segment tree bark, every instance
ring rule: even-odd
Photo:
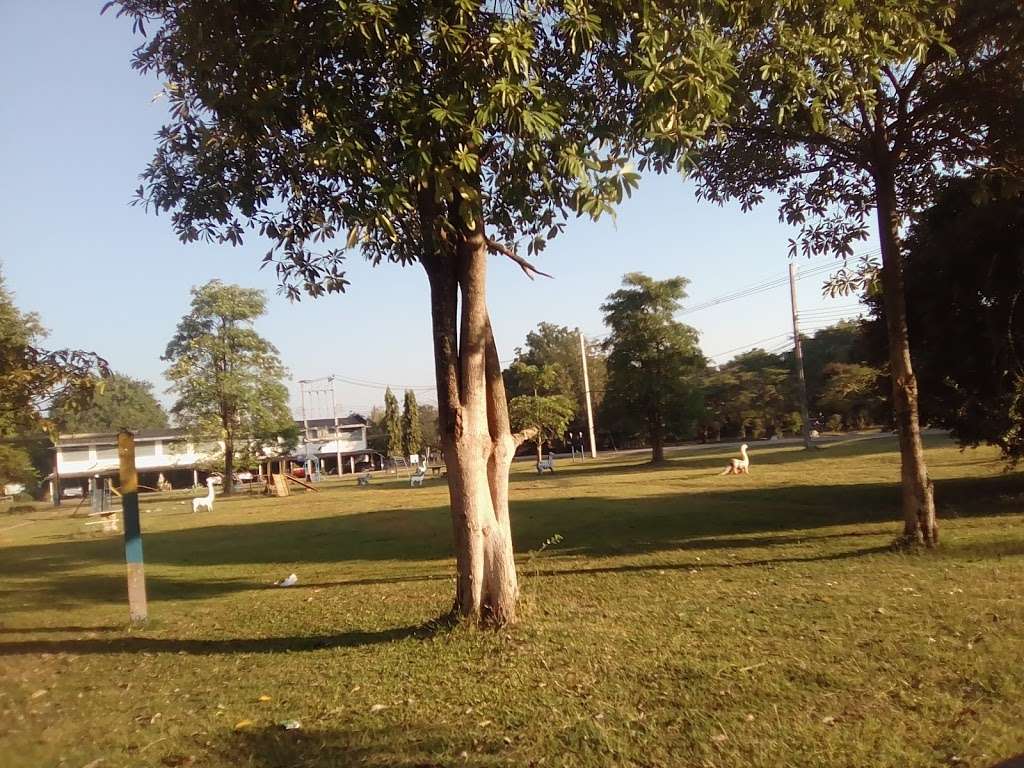
[[[664,453],[664,439],[661,419],[659,414],[651,414],[648,418],[650,438],[652,453],[651,464],[659,464],[665,462]]]
[[[912,366],[908,333],[902,257],[898,236],[899,219],[896,207],[895,184],[891,173],[883,169],[875,173],[876,193],[876,211],[882,257],[881,278],[886,319],[894,410],[901,455],[901,504],[904,517],[904,543],[934,546],[939,542],[932,483],[928,476],[920,430],[917,381]]]
[[[457,569],[454,613],[473,622],[501,625],[515,621],[518,590],[508,508],[508,477],[516,442],[510,431],[506,398],[486,303],[486,243],[479,215],[471,228],[456,214],[448,219],[458,223],[455,235],[436,228],[431,201],[423,194],[420,203],[420,215],[424,246],[423,264],[429,279],[439,410],[439,432],[446,460]]]
[[[233,482],[234,450],[233,439],[230,435],[225,438],[224,465],[224,475],[222,483],[222,495],[231,495],[233,491]]]

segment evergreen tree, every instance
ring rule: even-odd
[[[415,394],[412,390],[405,390],[401,422],[402,432],[402,448],[404,456],[418,455],[423,447],[422,429],[418,405]]]
[[[385,453],[388,457],[401,455],[403,450],[402,443],[402,429],[401,418],[397,398],[388,387],[385,394],[385,403],[383,421],[383,426],[385,437]]]

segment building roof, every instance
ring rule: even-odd
[[[351,414],[337,419],[340,427],[359,427],[367,425],[367,420],[359,414]],[[335,422],[333,417],[325,418],[307,419],[305,423],[310,427],[333,427]],[[301,419],[295,422],[301,427],[305,424]]]
[[[100,432],[98,433],[87,433],[63,434],[59,435],[55,443],[57,447],[64,447],[85,446],[97,444],[116,444],[118,432]],[[188,429],[170,427],[159,429],[147,429],[134,431],[135,439],[144,441],[160,439],[181,439],[187,437]]]

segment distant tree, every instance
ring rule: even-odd
[[[166,428],[168,424],[167,413],[154,396],[152,384],[115,373],[104,381],[94,392],[90,402],[76,407],[58,399],[51,412],[51,418],[61,431],[75,433],[116,431],[125,426],[133,430]]]
[[[823,0],[780,0],[772,3],[748,4],[743,22],[731,16],[722,23],[732,32],[738,55],[731,114],[723,130],[713,130],[695,151],[687,134],[657,161],[679,162],[695,176],[699,197],[719,202],[735,198],[745,208],[761,203],[768,193],[780,200],[780,218],[803,229],[790,253],[852,255],[852,243],[866,236],[873,211],[881,248],[880,288],[885,301],[893,402],[901,449],[904,542],[936,545],[938,534],[932,484],[927,474],[918,413],[918,386],[911,360],[900,232],[906,217],[933,196],[945,173],[982,165],[994,172],[1021,174],[1020,94],[1024,91],[1024,6],[1016,0],[878,0],[866,4]],[[669,122],[656,126],[652,138],[656,149],[672,147],[678,132]],[[833,283],[834,290],[857,290],[864,282],[841,273]],[[670,51],[680,35],[668,24],[658,46]],[[649,90],[657,98],[663,84],[654,81]]]
[[[439,448],[438,413],[436,406],[429,404],[419,404],[419,412],[422,431],[422,440],[424,448],[430,448],[435,449]]]
[[[827,327],[819,329],[808,335],[802,335],[802,351],[808,400],[812,405],[820,397],[825,385],[825,369],[832,364],[852,364],[865,362],[863,336],[860,323],[854,320],[844,320]],[[794,371],[793,352],[788,350],[783,356],[787,368]]]
[[[8,484],[21,484],[31,489],[38,482],[38,475],[27,450],[20,446],[0,443],[0,493],[4,492],[2,487]]]
[[[879,370],[868,365],[853,363],[829,363],[824,370],[824,385],[816,403],[820,411],[841,417],[843,426],[849,429],[859,429],[872,424],[882,423],[886,415],[887,401],[879,385],[881,374]]]
[[[708,428],[722,436],[754,439],[802,428],[802,419],[794,417],[798,409],[794,391],[791,369],[783,356],[769,353],[759,348],[742,354],[705,376],[703,380],[705,417]]]
[[[667,431],[692,431],[701,411],[700,390],[696,376],[705,369],[705,360],[699,349],[697,332],[693,328],[675,320],[674,315],[681,307],[688,281],[683,276],[657,281],[641,273],[630,273],[624,276],[621,289],[609,295],[602,307],[610,334],[606,341],[608,377],[606,408],[611,405],[621,422],[639,425],[645,433],[652,450],[652,463],[664,462],[664,444]]]
[[[383,421],[382,425],[385,438],[385,455],[390,456],[401,456],[403,451],[401,415],[398,400],[389,388],[385,391]]]
[[[403,456],[419,455],[423,448],[423,438],[419,409],[414,390],[406,390],[404,394],[401,422],[401,437]]]
[[[543,446],[545,442],[557,438],[563,433],[574,415],[574,403],[566,395],[556,393],[563,380],[564,370],[557,364],[542,366],[530,365],[517,360],[510,368],[510,373],[520,385],[528,389],[531,393],[513,397],[509,402],[510,417],[513,429],[532,432],[536,447],[538,460],[543,462]]]
[[[510,431],[506,396],[486,299],[488,253],[503,254],[532,275],[539,273],[526,259],[562,231],[567,216],[609,214],[640,180],[629,166],[655,120],[692,135],[702,133],[727,105],[730,42],[713,28],[701,2],[673,5],[673,25],[689,38],[670,62],[650,54],[651,38],[663,30],[629,3],[612,2],[593,7],[575,2],[311,2],[243,3],[227,6],[154,0],[117,0],[118,12],[134,18],[136,30],[155,32],[135,53],[134,67],[165,82],[171,114],[139,192],[141,201],[170,215],[180,239],[239,244],[250,227],[273,242],[267,258],[292,296],[345,290],[342,249],[327,246],[338,241],[362,251],[372,262],[420,263],[429,281],[441,440],[447,464],[457,566],[455,613],[500,625],[514,619],[518,591],[508,507],[508,475],[519,435]],[[654,81],[669,83],[666,96],[640,104],[636,95]]]
[[[98,386],[110,374],[107,362],[94,353],[66,349],[49,351],[39,346],[46,334],[38,316],[18,310],[0,272],[0,438],[40,430],[52,431],[54,426],[48,415],[55,403],[62,402],[69,408],[89,402]]]
[[[1024,456],[1024,262],[1021,249],[1024,242],[1024,195],[981,179],[951,179],[935,204],[915,217],[905,240],[906,265],[904,270],[912,358],[921,383],[921,412],[926,423],[949,429],[962,446],[975,446],[985,442],[999,447],[1007,460],[1015,464]],[[885,305],[875,293],[869,300],[875,317],[867,332],[876,360],[884,362]]]
[[[557,366],[558,372],[557,380],[550,387],[550,394],[558,393],[570,398],[574,405],[574,416],[577,421],[586,421],[586,405],[578,331],[567,327],[543,322],[527,334],[525,346],[516,349],[515,361],[533,367]],[[603,399],[607,380],[605,355],[600,343],[586,341],[586,349],[592,408],[597,413]],[[531,384],[520,380],[514,364],[504,371],[506,389],[510,397],[531,394],[533,388]]]
[[[165,374],[172,385],[170,391],[178,395],[171,411],[197,442],[223,441],[224,494],[232,493],[235,460],[243,455],[248,462],[265,446],[275,447],[279,440],[295,440],[297,432],[289,407],[289,394],[284,382],[286,372],[279,359],[277,349],[255,331],[251,324],[265,313],[266,299],[263,292],[213,280],[192,290],[191,310],[180,321],[163,357],[170,364]]]

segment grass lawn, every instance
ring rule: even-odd
[[[353,482],[285,499],[241,498],[218,502],[214,513],[193,515],[180,501],[142,499],[151,624],[129,630],[121,540],[44,512],[0,518],[0,756],[2,768],[54,766],[420,766],[990,766],[1024,750],[1024,472],[1006,473],[992,450],[961,452],[942,437],[928,440],[929,467],[936,481],[943,542],[938,553],[897,554],[887,548],[898,531],[895,440],[880,437],[812,452],[755,444],[750,477],[718,477],[726,452],[678,453],[667,468],[646,469],[640,456],[560,467],[557,475],[540,477],[518,466],[513,478],[513,519],[523,594],[522,621],[502,632],[433,628],[428,621],[448,609],[454,588],[444,482],[430,479],[422,490],[389,481],[358,489]],[[294,570],[300,581],[294,588],[271,585]],[[563,540],[535,553],[555,533]]]

